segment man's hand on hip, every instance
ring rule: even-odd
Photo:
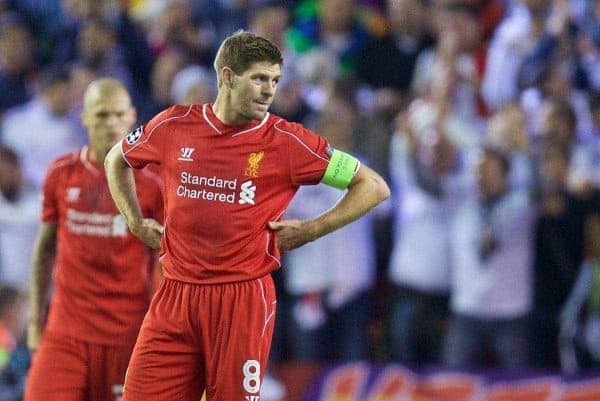
[[[160,242],[164,229],[162,225],[154,219],[149,218],[145,218],[136,224],[131,224],[129,227],[132,233],[147,245],[154,249],[160,249]]]
[[[276,233],[277,244],[280,251],[288,251],[299,247],[317,238],[315,226],[312,221],[292,220],[285,220],[281,221],[268,223],[268,227]]]

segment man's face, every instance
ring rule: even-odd
[[[86,107],[82,115],[83,123],[87,129],[92,147],[102,148],[107,151],[116,143],[130,130],[135,122],[136,116],[135,111],[131,104],[130,98],[123,92],[119,91],[107,96],[99,96]]]
[[[233,75],[233,81],[231,87],[231,105],[235,114],[245,120],[259,120],[263,119],[273,100],[281,74],[281,66],[278,64],[273,64],[269,62],[259,62],[251,64],[249,68],[240,75]]]
[[[541,175],[542,183],[548,190],[556,190],[562,188],[566,185],[569,169],[569,159],[557,149],[550,148],[544,152],[544,157],[542,158],[541,169]]]
[[[44,95],[50,109],[53,114],[59,116],[65,116],[69,112],[71,105],[72,100],[71,96],[71,87],[70,83],[66,82],[61,82],[53,85],[49,87],[44,91]]]
[[[492,197],[501,192],[505,184],[505,178],[500,160],[484,152],[482,152],[479,157],[477,164],[476,176],[479,189],[481,194],[485,197]]]

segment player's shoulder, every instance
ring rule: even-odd
[[[80,160],[80,156],[82,149],[70,152],[57,157],[50,163],[48,168],[48,172],[60,171],[73,168]]]
[[[270,128],[275,132],[280,134],[289,135],[296,135],[306,130],[302,124],[295,122],[290,121],[283,118],[275,114],[271,114],[268,120],[266,125]]]
[[[49,164],[45,174],[44,185],[60,185],[57,183],[62,182],[62,178],[67,177],[74,173],[78,170],[81,150],[75,151],[64,154],[56,158]]]
[[[163,110],[154,116],[148,124],[149,126],[156,127],[162,125],[173,123],[178,123],[184,121],[197,119],[201,114],[201,105],[191,104],[193,105],[175,105]]]
[[[190,126],[197,122],[200,114],[199,105],[174,105],[163,110],[150,119],[146,124],[140,126],[126,136],[127,145],[136,146],[138,141],[142,144],[154,135],[160,136],[165,135],[170,136],[175,132],[179,131],[181,127]]]

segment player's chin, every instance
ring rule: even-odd
[[[267,112],[267,111],[266,107],[264,110],[255,110],[253,113],[253,114],[252,118],[258,120],[262,120],[265,116]]]

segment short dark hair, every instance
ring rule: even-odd
[[[69,67],[60,65],[52,65],[46,68],[40,73],[38,81],[40,90],[44,91],[56,85],[69,83],[71,79],[71,71]]]
[[[271,42],[267,39],[242,30],[240,30],[223,40],[215,58],[214,65],[217,75],[218,83],[220,86],[220,79],[219,74],[222,68],[228,67],[237,75],[241,75],[249,68],[252,63],[261,62],[269,62],[283,66],[283,58],[279,49]]]

